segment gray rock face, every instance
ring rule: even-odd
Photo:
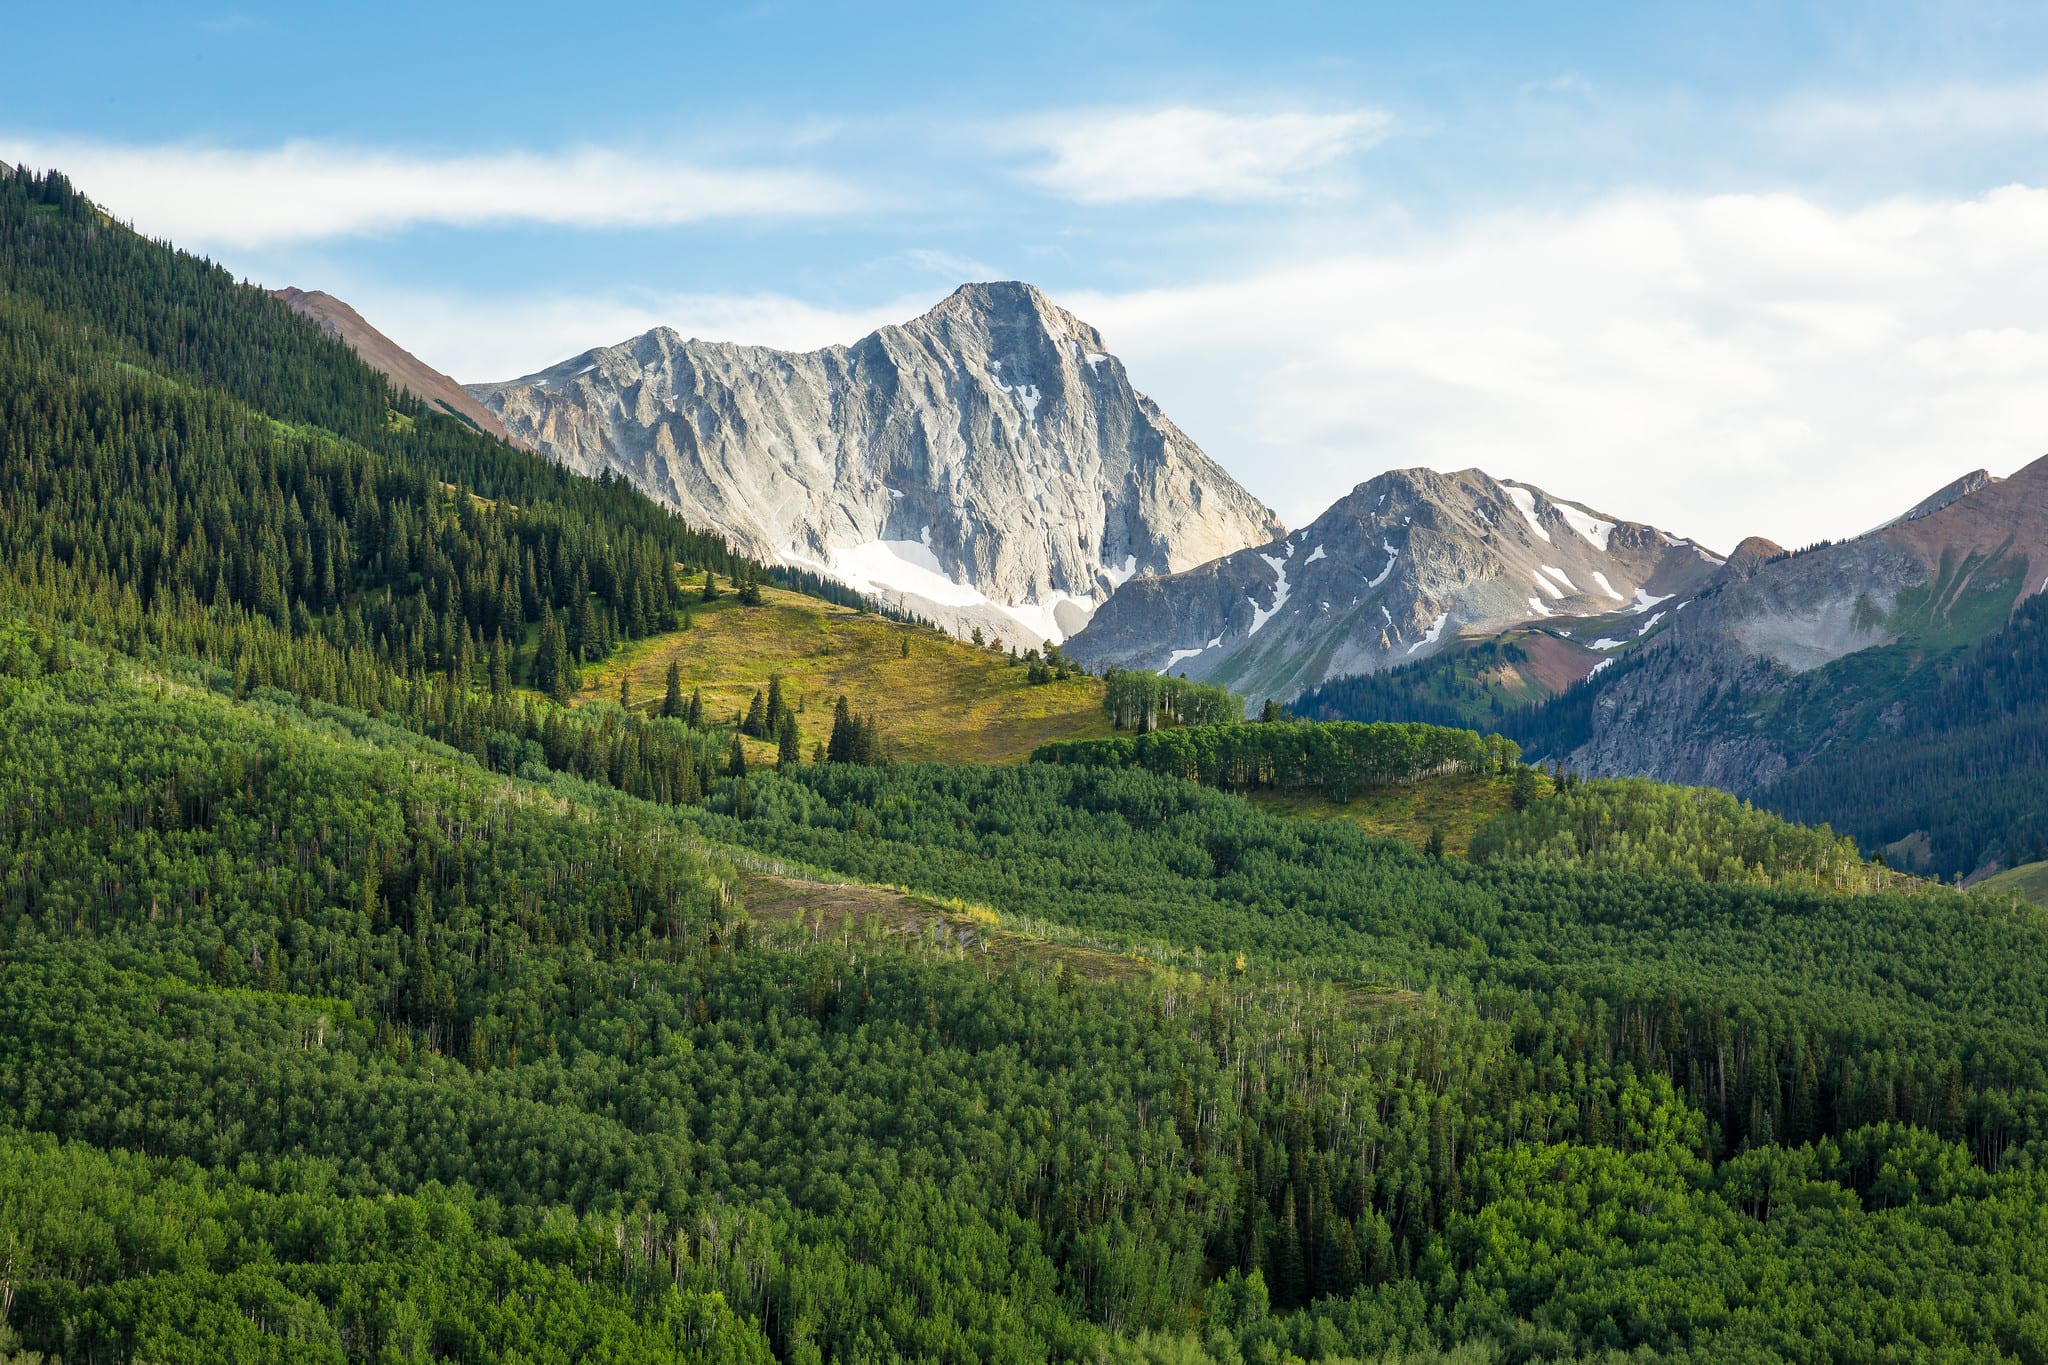
[[[1413,468],[1387,473],[1360,485],[1304,530],[1183,573],[1125,583],[1067,648],[1086,663],[1167,671],[1230,686],[1254,705],[1268,697],[1286,700],[1331,677],[1367,673],[1424,659],[1462,635],[1488,635],[1524,623],[1627,622],[1625,638],[1633,640],[1666,603],[1703,585],[1724,562],[1687,541],[1471,470],[1450,474]]]
[[[1596,775],[1640,775],[1752,794],[1762,791],[1829,743],[1827,733],[1796,740],[1755,720],[1792,678],[1872,647],[1906,640],[1941,650],[2001,626],[2014,602],[2048,588],[2048,459],[2001,481],[1979,471],[1953,483],[1889,524],[1860,537],[1784,557],[1760,558],[1742,573],[1725,572],[1629,662],[1596,682],[1590,737],[1568,756],[1573,766]]]
[[[1013,642],[1059,639],[1076,631],[1117,585],[1134,576],[1179,571],[1275,537],[1281,524],[1134,388],[1099,334],[1024,283],[966,285],[922,317],[846,345],[803,354],[688,339],[662,328],[515,381],[470,387],[508,429],[567,466],[592,475],[614,470],[691,520],[758,556],[824,570],[958,630],[977,623]]]

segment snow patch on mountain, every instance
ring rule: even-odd
[[[1520,511],[1536,535],[1546,542],[1551,542],[1551,537],[1540,521],[1533,491],[1514,484],[1502,484],[1510,499]]]

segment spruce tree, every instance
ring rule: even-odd
[[[701,689],[694,689],[688,705],[686,716],[686,724],[693,728],[702,728],[704,723],[704,709]]]
[[[798,766],[801,760],[800,737],[795,714],[786,710],[782,714],[777,732],[778,742],[778,768],[789,769]]]
[[[750,737],[764,738],[768,735],[766,706],[762,692],[757,688],[752,697],[744,720],[740,728],[743,733]]]
[[[666,675],[666,689],[660,715],[670,718],[679,718],[684,715],[685,705],[680,692],[680,672],[679,663],[671,658]]]
[[[847,696],[841,693],[836,702],[833,721],[827,744],[826,757],[828,762],[839,763],[852,762],[851,752],[854,742],[854,724]]]
[[[763,737],[779,735],[787,708],[783,698],[780,675],[771,675],[765,707]]]
[[[747,767],[743,741],[737,733],[732,738],[725,775],[735,778],[744,779]]]
[[[630,672],[622,672],[619,684],[618,702],[622,709],[630,709],[631,703]]]

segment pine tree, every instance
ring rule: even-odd
[[[496,635],[490,651],[489,664],[489,687],[492,697],[504,697],[509,693],[510,685],[507,646],[501,629]]]
[[[750,737],[763,738],[768,735],[765,700],[761,691],[757,688],[752,696],[745,718],[740,727],[742,733]]]
[[[732,739],[727,761],[726,776],[743,779],[746,775],[747,767],[743,741],[737,733]]]
[[[801,758],[800,737],[795,714],[786,710],[782,713],[777,732],[778,742],[778,768],[789,769],[798,766]]]
[[[901,637],[901,649],[900,654],[902,658],[906,659],[910,657],[910,639],[907,633]]]
[[[767,694],[764,721],[763,737],[780,735],[783,717],[788,713],[784,699],[779,675],[771,675]]]
[[[679,663],[671,658],[666,675],[666,689],[660,715],[670,718],[681,718],[685,711],[685,705],[680,692],[680,672]]]
[[[622,672],[620,679],[618,701],[621,709],[631,709],[631,697],[630,676],[629,672]]]
[[[709,603],[718,599],[720,592],[715,573],[708,568],[705,573],[701,597],[703,602]]]
[[[847,697],[841,693],[836,702],[833,721],[827,744],[826,757],[828,762],[845,763],[854,761],[851,755],[855,739],[853,718]]]
[[[551,611],[544,615],[532,673],[533,686],[558,701],[565,701],[577,691],[580,681],[569,657],[567,642],[557,616]]]
[[[692,694],[685,719],[688,726],[700,729],[704,726],[704,708],[701,689],[695,689]]]

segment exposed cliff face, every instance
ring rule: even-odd
[[[1488,635],[1531,621],[1611,648],[1654,625],[1662,607],[1704,584],[1724,562],[1688,541],[1471,470],[1450,474],[1414,468],[1390,472],[1360,485],[1308,527],[1278,540],[1169,577],[1124,584],[1068,649],[1088,664],[1164,670],[1230,686],[1255,704],[1267,697],[1287,699],[1331,677],[1373,672],[1426,658],[1461,635]]]
[[[1756,794],[1839,738],[1806,696],[1799,726],[1772,720],[1774,702],[1801,676],[1877,646],[1903,645],[1929,657],[2000,628],[2017,601],[2048,588],[2048,459],[2002,481],[1979,473],[1957,481],[1887,525],[1858,538],[1785,557],[1751,556],[1736,561],[1699,595],[1693,607],[1595,686],[1590,733],[1569,754],[1574,765],[1599,775],[1635,774]],[[1839,687],[1844,723],[1885,699],[1873,694],[1874,683],[1843,677]]]
[[[958,629],[977,623],[1013,641],[1058,640],[1076,631],[1117,585],[1136,575],[1175,572],[1271,539],[1282,529],[1273,514],[1236,484],[1133,386],[1098,332],[1023,283],[966,285],[922,317],[845,345],[802,354],[685,339],[663,328],[519,380],[471,388],[511,431],[568,466],[590,474],[617,470],[658,499],[753,554],[822,569]]]
[[[348,304],[324,292],[286,288],[271,292],[295,311],[315,321],[325,333],[345,341],[363,361],[384,374],[398,388],[435,407],[463,419],[488,434],[503,439],[511,439],[497,417],[481,405],[454,379],[430,367],[379,332]]]

